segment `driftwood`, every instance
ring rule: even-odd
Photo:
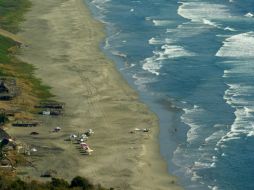
[[[57,102],[53,101],[42,101],[44,102],[40,102],[40,104],[35,106],[35,108],[54,109],[64,109],[64,103]]]
[[[42,111],[38,112],[38,114],[43,115],[47,115],[58,116],[62,114],[63,113],[59,110],[49,110],[45,111]]]
[[[37,132],[31,132],[30,135],[39,135],[39,133]]]
[[[38,121],[17,121],[14,123],[12,123],[12,126],[17,127],[36,127],[40,124],[39,123]]]

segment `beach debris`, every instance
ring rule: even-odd
[[[94,135],[94,131],[92,129],[88,129],[84,134],[88,137],[92,135],[93,133]]]
[[[50,111],[41,111],[43,112],[39,112],[39,114],[46,115],[50,115]]]
[[[11,165],[9,160],[5,159],[1,160],[1,165],[4,166],[10,166]]]
[[[45,171],[42,175],[41,173],[41,177],[52,177],[58,174],[57,173],[55,170],[49,170]]]
[[[39,135],[39,133],[37,132],[31,132],[30,135]]]
[[[83,147],[87,148],[88,146],[88,144],[83,142],[81,143],[80,144],[81,148],[85,148]]]
[[[58,116],[62,114],[63,113],[59,110],[45,110],[43,111],[39,111],[38,114],[43,115],[49,116],[50,115],[54,116]]]
[[[18,88],[16,86],[16,80],[14,78],[8,77],[3,77],[1,78],[0,79],[0,100],[2,100],[6,101],[11,100],[16,96],[18,95]]]
[[[32,152],[37,152],[37,149],[36,148],[32,148],[31,151]]]
[[[80,137],[80,139],[88,140],[88,136],[85,134],[81,134]]]
[[[149,132],[151,130],[146,128],[145,128],[144,127],[143,132]]]
[[[83,142],[81,143],[80,144],[81,148],[84,152],[85,153],[89,155],[94,151],[89,147],[89,145]]]
[[[35,108],[37,108],[42,109],[38,111],[38,114],[48,116],[57,116],[62,115],[62,111],[64,108],[64,103],[62,103],[54,101],[43,101],[38,104],[40,105],[36,105]]]
[[[95,133],[94,132],[92,129],[88,129],[85,133],[79,134],[78,135],[74,134],[70,134],[69,139],[71,141],[75,140],[76,143],[74,144],[79,144],[80,146],[79,151],[81,148],[81,153],[86,155],[90,155],[93,151],[88,145],[85,141],[87,141],[89,137],[87,136],[90,136]]]
[[[61,127],[55,127],[53,130],[53,132],[59,132],[61,129]]]
[[[78,139],[78,143],[83,142],[88,140],[88,136],[85,134],[81,134]]]
[[[2,79],[0,82],[0,93],[8,93],[9,91],[9,90],[4,81]]]
[[[87,140],[88,139],[80,138],[78,139],[78,143],[81,143]]]
[[[141,128],[136,128],[133,130],[129,132],[132,133],[132,134],[136,132],[145,132],[146,133],[150,131],[151,130],[147,128],[139,129]]]
[[[70,140],[73,141],[71,140],[76,140],[78,136],[75,134],[71,134],[69,137]]]
[[[31,121],[19,120],[14,123],[12,123],[12,126],[17,127],[36,127],[40,124],[39,123],[38,121]]]
[[[43,101],[38,104],[40,105],[36,105],[35,108],[39,108],[54,109],[60,109],[58,110],[64,109],[64,103],[62,103],[54,101]]]

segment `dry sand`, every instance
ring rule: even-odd
[[[82,0],[32,0],[33,6],[26,16],[26,20],[22,25],[22,31],[19,35],[25,40],[28,46],[21,49],[19,58],[34,65],[38,69],[35,74],[46,84],[52,87],[52,93],[56,95],[56,99],[66,103],[65,114],[60,117],[42,117],[43,123],[40,127],[31,129],[9,129],[10,133],[34,147],[38,148],[35,158],[36,169],[31,168],[25,169],[32,178],[38,178],[43,171],[50,169],[58,171],[58,177],[69,179],[77,175],[86,176],[94,182],[99,183],[107,187],[113,187],[117,189],[153,190],[176,189],[182,189],[175,182],[176,178],[168,175],[166,163],[159,154],[158,134],[159,128],[156,116],[150,112],[146,105],[139,102],[136,92],[129,87],[116,70],[114,64],[106,58],[99,48],[99,44],[104,38],[103,25],[91,18],[89,11],[83,4]],[[71,133],[81,132],[91,127],[96,133],[87,142],[95,152],[90,156],[81,155],[76,145],[63,140]],[[129,133],[135,128],[151,128],[151,133]],[[58,133],[49,132],[56,126],[61,126],[63,130]],[[41,135],[34,137],[28,135],[32,131],[38,131]]]

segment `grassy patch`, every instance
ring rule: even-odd
[[[0,76],[8,76],[15,77],[15,78],[23,80],[23,82],[31,87],[32,91],[31,93],[36,96],[40,99],[46,99],[52,97],[52,95],[49,90],[51,89],[47,86],[43,85],[40,79],[36,78],[34,75],[35,68],[31,65],[21,61],[15,58],[14,54],[17,47],[17,43],[12,40],[2,36],[0,36]]]
[[[9,31],[14,33],[18,32],[19,28],[19,24],[24,18],[23,16],[25,11],[31,6],[31,3],[27,0],[0,0],[0,28],[2,28]]]
[[[31,90],[30,94],[32,94],[38,98],[43,100],[52,97],[52,95],[49,90],[51,89],[47,86],[43,85],[40,79],[34,77],[34,73],[35,69],[32,65],[28,64],[16,59],[14,55],[19,44],[11,39],[10,39],[0,35],[0,76],[11,76],[17,78],[18,80],[22,80],[22,83],[28,85]],[[0,0],[0,27],[11,32],[17,32],[19,28],[19,24],[23,19],[23,15],[28,8],[30,7],[31,3],[27,0]]]
[[[17,44],[12,40],[2,36],[0,36],[0,63],[2,63],[2,64],[10,62],[10,60],[9,49],[15,46]]]

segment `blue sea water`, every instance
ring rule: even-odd
[[[168,162],[170,173],[179,177],[179,183],[187,189],[194,190],[250,190],[254,189],[254,60],[254,1],[249,0],[129,0],[86,0],[95,17],[105,23],[106,27],[107,37],[102,45],[102,49],[109,57],[115,61],[119,70],[128,81],[140,94],[140,99],[150,106],[160,119],[160,139],[161,153]]]

